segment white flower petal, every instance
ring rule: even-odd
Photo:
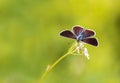
[[[87,49],[88,48],[84,48],[84,55],[88,58],[86,59],[90,59]]]

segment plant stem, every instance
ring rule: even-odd
[[[73,44],[66,54],[65,54],[62,56],[50,66],[49,66],[40,79],[38,83],[42,83],[43,80],[49,73],[57,64],[67,56],[70,54],[73,54],[71,53],[75,52],[74,46],[73,45],[75,44]]]
[[[40,79],[39,83],[41,83],[43,80],[52,69],[64,58],[69,54],[67,53],[61,57],[48,68],[49,69],[45,71],[45,72]]]

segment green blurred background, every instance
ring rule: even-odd
[[[94,47],[89,45],[85,45],[88,49],[90,56],[90,60],[83,56],[75,56],[71,55],[67,57],[59,63],[45,79],[43,83],[120,83],[120,41],[119,43],[120,37],[119,38],[120,30],[120,0],[0,0],[0,83],[37,83],[41,76],[44,72],[47,66],[47,65],[51,64],[55,61],[61,56],[66,53],[69,48],[74,41],[69,39],[65,38],[59,36],[59,32],[65,29],[70,29],[71,31],[73,25],[80,25],[85,27],[96,31],[96,36],[99,41],[99,47]]]

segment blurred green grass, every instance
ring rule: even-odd
[[[95,0],[0,0],[0,83],[36,83],[40,78],[47,66],[47,65],[51,64],[64,54],[74,41],[69,39],[60,37],[59,32],[65,29],[72,29],[72,26],[76,25],[80,25],[87,28],[92,29],[96,31],[96,36],[99,41],[99,47],[93,47],[89,45],[85,45],[88,49],[91,59],[87,60],[84,56],[70,56],[65,59],[55,67],[51,73],[47,77],[43,83],[119,83],[120,81],[120,50],[119,52],[120,46],[119,42],[120,38],[119,36],[120,26],[120,0],[99,0],[101,1]]]

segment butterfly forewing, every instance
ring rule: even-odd
[[[63,31],[59,34],[62,36],[74,39],[76,39],[76,37],[71,31],[67,30]]]
[[[90,44],[94,46],[98,46],[98,42],[96,38],[88,38],[81,40],[86,43]]]
[[[77,36],[82,32],[83,28],[79,26],[74,26],[73,29],[74,34]]]
[[[84,38],[85,37],[90,37],[95,35],[95,32],[91,30],[85,30]]]

